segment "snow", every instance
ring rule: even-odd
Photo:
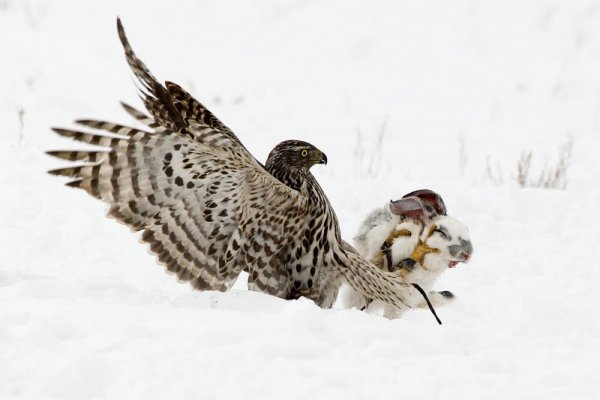
[[[600,298],[600,219],[596,210],[600,200],[600,23],[600,1],[459,0],[426,2],[261,0],[254,2],[180,1],[176,2],[0,0],[0,115],[4,125],[0,137],[0,204],[2,255],[0,259],[0,399],[99,399],[296,398],[591,399],[600,391],[600,323],[596,315]],[[348,309],[321,310],[308,300],[286,301],[247,291],[242,281],[229,293],[195,292],[162,271],[130,230],[104,217],[105,206],[44,173],[61,164],[43,155],[45,150],[77,146],[50,133],[49,126],[72,126],[70,121],[85,117],[130,122],[117,101],[136,102],[136,94],[116,36],[115,15],[122,17],[133,47],[158,77],[181,83],[225,121],[258,158],[264,160],[273,145],[287,138],[302,138],[326,152],[330,164],[313,168],[337,213],[346,239],[352,238],[364,216],[375,207],[415,189],[429,188],[442,194],[451,215],[468,224],[475,249],[472,261],[446,272],[436,287],[454,291],[458,300],[437,310],[444,324],[439,327],[427,310],[412,311],[392,321]],[[533,150],[533,175],[557,161],[559,148],[570,139],[574,145],[566,190],[520,188],[514,180],[520,153]],[[502,174],[503,184],[494,184],[485,172],[488,163]]]

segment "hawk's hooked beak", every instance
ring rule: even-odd
[[[309,153],[309,162],[310,166],[317,164],[327,164],[327,158],[325,154],[319,150],[315,149],[316,150],[310,150]]]

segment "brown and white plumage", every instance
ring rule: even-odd
[[[51,174],[75,178],[66,185],[80,188],[109,204],[109,214],[142,234],[143,239],[169,271],[201,290],[228,290],[243,268],[249,270],[249,288],[285,298],[309,297],[322,307],[330,307],[335,299],[342,278],[359,292],[397,306],[408,303],[407,298],[420,295],[390,273],[378,269],[342,241],[337,218],[320,186],[309,171],[311,165],[324,161],[324,155],[310,144],[299,141],[283,141],[272,150],[266,166],[260,165],[234,134],[207,109],[175,83],[160,84],[132,51],[119,20],[118,31],[129,64],[139,82],[142,100],[150,116],[124,104],[126,111],[147,126],[147,131],[101,121],[81,120],[79,124],[100,132],[54,129],[59,135],[105,148],[100,151],[60,151],[48,153],[59,158],[84,163],[75,166],[53,170]]]

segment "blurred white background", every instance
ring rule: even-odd
[[[0,156],[1,220],[0,303],[0,398],[13,398],[365,398],[591,398],[600,389],[597,380],[600,327],[597,321],[600,221],[596,212],[600,191],[600,1],[355,1],[102,1],[0,0]],[[438,327],[427,312],[414,311],[401,320],[389,321],[351,310],[321,310],[308,301],[287,302],[245,291],[243,281],[230,293],[196,293],[164,273],[131,232],[103,216],[104,205],[44,174],[46,169],[61,165],[42,154],[45,150],[78,146],[50,134],[50,126],[69,126],[77,118],[101,118],[131,124],[118,100],[140,105],[117,38],[115,18],[121,16],[133,47],[158,78],[178,82],[205,104],[263,161],[275,143],[292,137],[309,141],[327,153],[329,165],[313,169],[337,212],[345,238],[350,240],[367,211],[416,188],[430,188],[442,194],[452,215],[469,225],[475,248],[474,261],[446,273],[438,287],[456,292],[458,301],[438,311],[445,325]],[[517,181],[519,159],[531,151],[530,181],[565,161],[560,188],[521,187]]]

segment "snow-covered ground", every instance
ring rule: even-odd
[[[378,399],[593,399],[600,393],[600,287],[600,161],[600,1],[361,1],[357,0],[218,2],[0,0],[0,153],[0,243],[0,399],[307,399]],[[115,15],[121,15],[133,46],[158,77],[179,82],[207,105],[264,161],[272,145],[286,138],[304,138],[326,152],[330,165],[313,168],[338,214],[345,239],[351,239],[364,215],[371,209],[416,188],[430,188],[442,194],[452,215],[469,225],[476,253],[471,263],[446,272],[437,287],[456,292],[457,302],[437,310],[445,325],[438,326],[428,311],[412,311],[394,322],[353,310],[322,310],[306,300],[288,302],[245,290],[242,281],[229,293],[195,292],[165,273],[128,229],[104,217],[105,206],[79,191],[69,190],[44,171],[61,164],[43,155],[44,150],[77,146],[50,134],[49,126],[70,126],[75,118],[90,117],[130,122],[116,101],[136,102],[136,94],[116,36]],[[567,190],[520,188],[515,181],[517,162],[523,151],[533,151],[533,175],[556,163],[561,145],[573,143]]]

